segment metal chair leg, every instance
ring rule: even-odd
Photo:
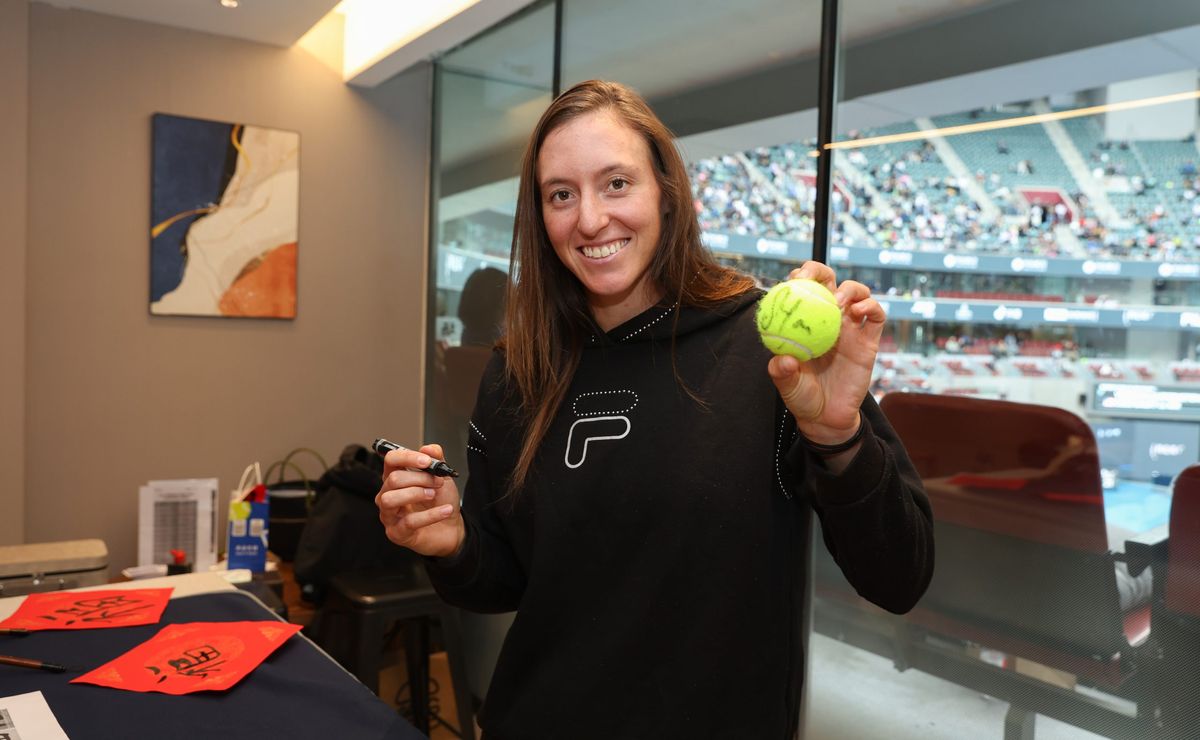
[[[454,692],[458,720],[460,728],[460,736],[466,740],[474,740],[474,727],[473,700],[458,609],[446,606],[441,612],[443,636],[446,646]]]
[[[408,683],[414,726],[427,736],[430,730],[429,685],[430,678],[429,663],[430,647],[428,618],[423,616],[406,620],[404,624],[406,665],[408,673]]]
[[[1035,740],[1036,714],[1016,705],[1010,704],[1005,719],[1004,740]]]

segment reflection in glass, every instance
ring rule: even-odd
[[[517,177],[526,137],[551,99],[554,50],[554,5],[542,2],[439,59],[436,67],[433,202],[433,229],[430,345],[428,354],[425,439],[442,444],[446,461],[465,468],[468,424],[483,372],[501,330],[516,199]],[[459,621],[474,698],[483,698],[499,651],[512,615],[481,615],[462,612]]]
[[[544,5],[444,56],[438,63],[438,106],[435,276],[431,358],[427,397],[426,438],[443,444],[447,460],[466,461],[466,429],[481,375],[501,330],[516,196],[516,179],[525,138],[550,100],[553,57],[553,5]]]
[[[586,79],[610,79],[634,87],[673,131],[681,136],[721,129],[815,107],[821,0],[744,0],[738,3],[684,2],[677,0],[609,0],[601,4],[584,0],[563,1],[562,79],[564,89]],[[791,121],[790,137],[803,136],[810,127],[815,134],[815,123],[799,128]],[[752,143],[756,145],[792,140],[782,138]]]

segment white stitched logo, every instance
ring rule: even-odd
[[[571,408],[575,415],[581,417],[572,424],[569,431],[564,462],[569,469],[576,469],[584,464],[590,443],[599,441],[624,439],[629,434],[632,424],[627,414],[638,404],[638,394],[629,390],[584,392],[575,398]]]
[[[594,441],[622,439],[627,436],[631,428],[631,424],[628,418],[623,416],[607,416],[581,419],[573,423],[569,433],[565,461],[568,468],[578,468],[584,463],[589,443]],[[586,430],[581,432],[580,437],[581,441],[576,442],[575,431],[581,425],[587,425]],[[573,457],[578,459],[573,463]]]

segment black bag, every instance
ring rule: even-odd
[[[386,537],[374,499],[380,488],[384,465],[382,458],[361,445],[351,444],[344,449],[337,463],[326,472],[316,484],[316,497],[299,540],[294,563],[294,574],[305,600],[319,604],[331,579],[338,574],[361,570],[409,567],[418,556],[408,549],[395,545]]]
[[[270,466],[262,479],[266,485],[269,508],[269,550],[286,563],[294,560],[298,541],[307,519],[315,494],[313,481],[328,470],[328,465],[319,453],[309,448],[296,448]],[[307,474],[293,459],[302,453],[319,462],[320,473],[316,475]],[[298,477],[285,480],[285,474],[293,473]],[[277,478],[273,482],[270,477],[277,471]]]

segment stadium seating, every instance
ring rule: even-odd
[[[1046,377],[1048,374],[1044,368],[1035,362],[1029,361],[1016,361],[1013,363],[1022,376],[1031,377]]]
[[[1169,369],[1175,380],[1179,382],[1189,383],[1200,382],[1200,363],[1182,362],[1174,362],[1169,364]]]
[[[1098,380],[1123,380],[1126,376],[1125,372],[1116,364],[1111,362],[1097,361],[1087,363],[1087,369],[1091,373],[1092,377]]]
[[[1004,215],[990,222],[931,144],[921,140],[870,145],[838,157],[853,157],[854,167],[867,179],[874,196],[834,175],[838,188],[855,195],[852,210],[834,214],[834,243],[855,243],[843,221],[853,219],[859,227],[853,233],[867,235],[867,247],[1140,259],[1193,260],[1200,257],[1200,182],[1194,173],[1200,154],[1194,141],[1107,141],[1098,118],[1086,117],[1060,121],[1087,165],[1101,175],[1101,185],[1113,178],[1124,186],[1110,188],[1106,194],[1122,221],[1102,224],[1043,125],[1032,124],[944,139]],[[738,157],[727,156],[697,161],[691,165],[697,209],[705,230],[803,240],[811,239],[813,200],[805,181],[815,169],[808,154],[814,143],[802,141],[747,151],[742,156],[772,187],[764,189]],[[1060,243],[1050,222],[1031,223],[1024,217],[1026,206],[1019,193],[1022,188],[1051,189],[1072,198],[1076,212],[1072,226],[1080,246]],[[1027,116],[1031,109],[1011,108],[1004,111],[977,111],[933,118],[938,128]],[[915,123],[903,122],[851,133],[851,139],[915,132]]]
[[[1156,374],[1154,370],[1148,363],[1135,361],[1136,362],[1129,362],[1128,365],[1136,375],[1137,379],[1144,382],[1152,382],[1156,379]]]
[[[1077,360],[1066,357],[1062,343],[1043,340],[1027,340],[1019,343],[1017,353],[1010,355],[1004,342],[997,339],[977,339],[953,352],[945,350],[946,339],[940,337],[933,342],[938,351],[929,357],[911,353],[897,353],[894,340],[887,344],[891,351],[879,351],[874,375],[878,379],[889,375],[892,389],[928,387],[930,379],[941,376],[1041,379],[1073,378],[1082,377],[1098,381],[1147,383],[1177,382],[1187,384],[1200,383],[1200,363],[1185,361],[1158,363],[1142,360],[1109,359],[1099,360]],[[1013,400],[1022,400],[1017,386],[1007,387],[1006,394],[1017,394]],[[1086,390],[1081,384],[1079,392]]]
[[[1011,302],[1064,302],[1063,296],[1055,294],[1035,294],[987,291],[972,291],[940,290],[934,295],[938,298],[961,300],[987,300]]]
[[[1195,175],[1188,177],[1181,173],[1189,164],[1194,168],[1200,156],[1194,142],[1170,141],[1130,141],[1131,150],[1137,154],[1140,161],[1145,163],[1145,177],[1150,186],[1140,199],[1135,196],[1131,205],[1138,215],[1140,222],[1148,222],[1157,205],[1163,206],[1162,217],[1156,225],[1157,230],[1167,235],[1178,235],[1184,239],[1186,251],[1194,254],[1195,239],[1200,235],[1200,221],[1196,218],[1193,208],[1196,204],[1195,195],[1190,198],[1185,196],[1184,180],[1194,180]]]
[[[1032,185],[1057,187],[1071,192],[1077,188],[1074,179],[1041,125],[1026,125],[995,131],[957,136],[950,140],[956,151],[970,170],[999,175],[1000,183],[1012,189]],[[939,128],[1012,118],[1026,115],[1025,110],[1008,113],[979,111],[973,114],[946,115],[934,118],[934,122]],[[1031,172],[1018,172],[1017,164],[1023,161],[1031,164]],[[1001,141],[1007,149],[1007,153],[1000,153],[998,145]]]
[[[811,238],[813,205],[788,198],[781,199],[770,189],[759,186],[738,157],[726,155],[721,157],[697,161],[689,167],[701,228],[707,231],[718,231],[737,234],[807,240]]]

